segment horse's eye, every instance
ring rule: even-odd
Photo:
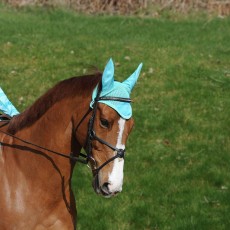
[[[100,119],[100,122],[101,126],[105,127],[103,128],[108,128],[109,127],[109,123],[108,120],[104,119]]]

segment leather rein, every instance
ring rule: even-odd
[[[68,155],[49,149],[20,138],[14,135],[4,131],[0,130],[0,132],[6,134],[4,135],[10,136],[26,144],[37,147],[38,148],[49,152],[62,157],[67,158],[74,162],[79,162],[84,164],[88,164],[90,161],[91,168],[94,175],[98,174],[99,171],[105,166],[117,158],[124,158],[125,154],[125,149],[119,149],[97,136],[96,133],[93,128],[96,115],[97,108],[98,106],[98,102],[102,100],[108,100],[124,102],[131,103],[131,99],[129,98],[113,97],[100,97],[101,90],[102,89],[101,84],[101,82],[99,85],[97,94],[93,104],[92,109],[90,108],[82,118],[77,126],[74,131],[76,132],[78,128],[80,125],[92,110],[92,114],[90,119],[89,119],[87,136],[86,145],[86,154],[80,152],[78,156],[74,156],[74,153],[72,152]],[[92,140],[96,140],[112,149],[114,151],[115,155],[98,167],[96,162],[92,155]],[[11,118],[10,119],[7,115],[7,119],[1,120],[0,121],[4,123],[0,126],[0,128],[8,124]],[[4,144],[4,142],[0,142],[0,144]]]

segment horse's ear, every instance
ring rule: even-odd
[[[138,78],[142,67],[144,65],[141,63],[132,75],[122,83],[128,88],[129,92],[130,94],[132,90],[137,81]]]
[[[102,91],[105,92],[106,92],[113,88],[114,80],[114,64],[112,59],[110,57],[110,59],[106,65],[104,71],[103,70],[102,81]]]

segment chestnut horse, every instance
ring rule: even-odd
[[[117,100],[117,103],[130,104],[130,98],[110,97],[101,98],[103,76],[99,72],[92,75],[70,78],[59,83],[42,96],[30,107],[20,114],[12,118],[9,122],[5,121],[0,121],[0,209],[0,230],[6,230],[21,229],[25,230],[44,229],[76,229],[76,207],[74,195],[71,186],[71,179],[75,163],[79,158],[82,147],[86,149],[87,154],[86,159],[91,164],[93,175],[93,186],[96,193],[109,197],[114,195],[122,190],[124,155],[125,144],[134,122],[132,118],[123,118],[117,110],[106,104],[107,100]],[[97,94],[91,107],[88,107],[92,101],[92,92],[97,89]],[[106,103],[101,103],[102,99]]]

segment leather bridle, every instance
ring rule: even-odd
[[[102,88],[100,83],[98,87],[96,98],[94,99],[91,118],[90,118],[88,127],[86,147],[86,153],[87,151],[86,160],[91,163],[91,168],[93,172],[94,175],[98,174],[99,171],[105,166],[109,163],[117,158],[124,158],[125,154],[125,149],[120,149],[114,146],[97,136],[95,131],[94,130],[94,123],[96,115],[97,108],[98,106],[98,102],[103,100],[103,101],[107,100],[124,102],[131,103],[131,99],[130,98],[112,97],[108,97],[104,96],[100,97],[101,90]],[[96,162],[92,155],[92,141],[94,140],[98,141],[101,143],[107,146],[114,151],[115,155],[98,167]]]
[[[12,137],[26,144],[42,149],[59,156],[67,158],[75,162],[79,162],[85,164],[86,164],[90,163],[93,174],[95,175],[105,166],[117,158],[124,158],[125,154],[125,149],[120,149],[114,146],[97,136],[96,133],[93,128],[94,128],[94,124],[98,105],[98,102],[103,100],[103,101],[107,100],[124,102],[131,103],[131,99],[129,98],[115,97],[106,97],[104,96],[100,97],[100,94],[102,89],[101,82],[100,82],[98,86],[98,89],[96,97],[93,104],[92,109],[88,110],[87,112],[80,121],[75,129],[75,133],[76,132],[78,128],[83,121],[88,115],[92,110],[92,114],[91,117],[89,121],[88,128],[86,143],[86,154],[81,153],[76,157],[74,153],[71,152],[69,155],[48,149],[39,145],[30,142],[26,140],[20,138],[14,135],[4,131],[0,130],[0,132]],[[101,143],[107,146],[115,152],[115,155],[105,162],[98,167],[97,166],[96,160],[93,158],[92,153],[92,141],[94,140],[98,141]],[[6,125],[7,125],[10,120],[6,119],[1,121],[3,123],[0,127],[0,128]],[[0,144],[4,144],[4,142],[0,142]],[[86,159],[79,158],[82,157]]]

